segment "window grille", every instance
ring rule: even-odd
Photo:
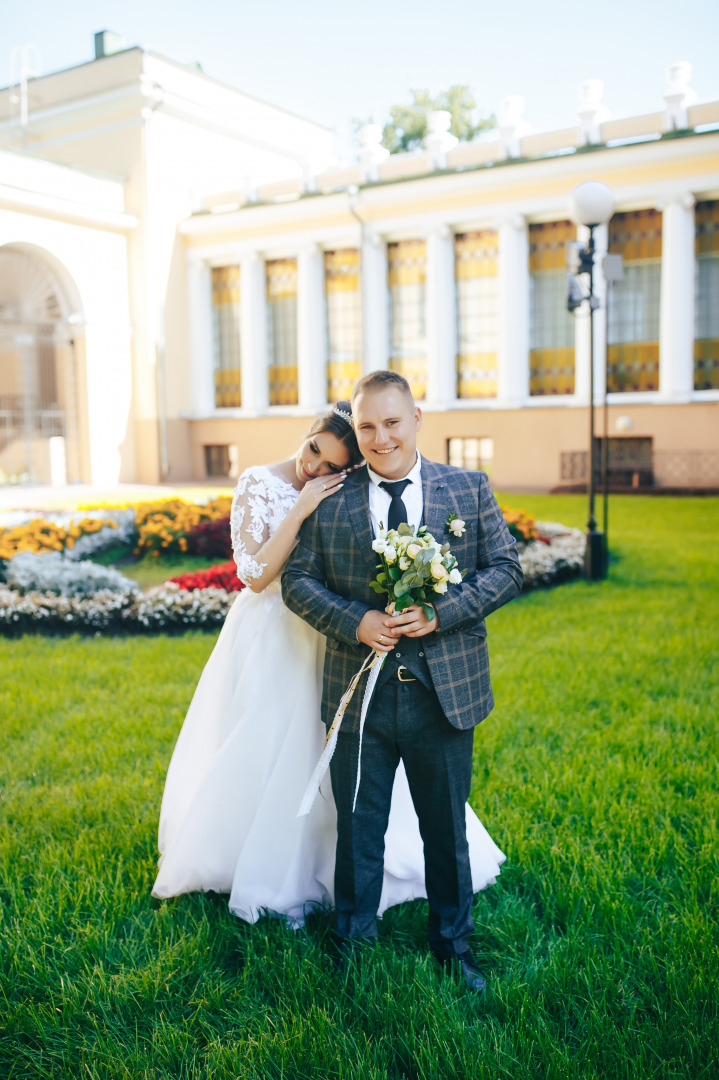
[[[357,249],[352,248],[325,252],[325,283],[328,353],[327,385],[329,402],[349,399],[354,385],[361,375],[362,341],[360,275],[360,254]]]
[[[493,398],[497,396],[498,318],[498,237],[493,229],[456,235],[455,240],[455,270],[457,298],[458,355],[457,360],[457,395],[462,399]]]
[[[241,356],[240,333],[240,267],[235,265],[212,268],[212,298],[214,361],[215,407],[237,407],[241,405]]]
[[[615,214],[609,225],[609,252],[622,255],[624,262],[623,280],[610,285],[608,296],[607,388],[610,392],[657,391],[659,386],[659,333],[662,238],[661,215],[656,209]]]
[[[576,239],[576,227],[569,220],[529,225],[530,257],[530,396],[536,396],[573,394],[575,389],[575,318],[566,310],[566,242]]]
[[[269,405],[294,405],[298,403],[297,333],[297,259],[269,260],[266,264],[268,319]]]
[[[390,298],[390,368],[404,376],[409,383],[416,400],[424,400],[426,393],[426,360],[427,348],[425,310],[426,276],[426,242],[422,240],[407,240],[388,244],[388,275]]]
[[[694,354],[694,390],[719,389],[719,200],[696,203],[695,245],[696,255],[696,320]]]

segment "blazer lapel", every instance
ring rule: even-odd
[[[436,540],[444,542],[447,519],[454,505],[451,491],[446,482],[447,478],[435,464],[423,457],[421,471],[423,495],[423,523]]]
[[[369,508],[369,478],[365,467],[361,472],[355,482],[345,487],[344,491],[347,510],[360,551],[372,573],[373,578],[377,560],[376,553],[371,549],[374,538],[371,527]]]

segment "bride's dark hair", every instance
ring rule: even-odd
[[[325,432],[331,433],[345,445],[350,457],[349,465],[354,466],[360,463],[363,458],[358,446],[354,430],[351,423],[351,405],[349,401],[343,400],[338,402],[330,409],[318,416],[311,426],[306,437]],[[347,418],[339,413],[345,413]]]

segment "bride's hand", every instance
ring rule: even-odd
[[[296,504],[296,508],[303,520],[310,516],[322,501],[339,490],[342,486],[347,474],[343,473],[328,473],[314,478],[306,483],[302,489]]]

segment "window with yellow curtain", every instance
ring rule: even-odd
[[[610,392],[655,391],[659,389],[659,339],[662,238],[662,220],[660,211],[648,209],[615,214],[609,224],[609,252],[622,255],[624,263],[623,280],[609,285],[607,309],[608,322],[607,387]]]
[[[294,258],[267,260],[266,267],[268,319],[269,405],[298,405],[297,328],[297,260]]]
[[[719,200],[698,202],[696,206],[696,318],[694,357],[694,390],[719,390]]]
[[[327,378],[328,402],[349,399],[354,385],[361,375],[362,341],[360,275],[360,254],[358,249],[346,248],[338,250],[325,252],[325,284],[327,323],[328,361]]]
[[[426,364],[427,349],[425,309],[426,275],[426,242],[422,240],[405,240],[388,244],[388,275],[390,298],[390,368],[404,376],[409,383],[416,400],[423,400],[426,395]]]
[[[566,309],[566,243],[576,239],[576,226],[567,220],[529,225],[530,259],[530,396],[536,396],[573,394],[575,389],[575,319]]]
[[[217,408],[241,406],[240,288],[240,267],[235,265],[212,268],[212,296],[215,404]]]
[[[455,238],[455,269],[457,297],[458,343],[457,370],[457,395],[463,399],[494,398],[497,394],[498,319],[497,315],[498,295],[498,237],[494,229],[458,234]]]

